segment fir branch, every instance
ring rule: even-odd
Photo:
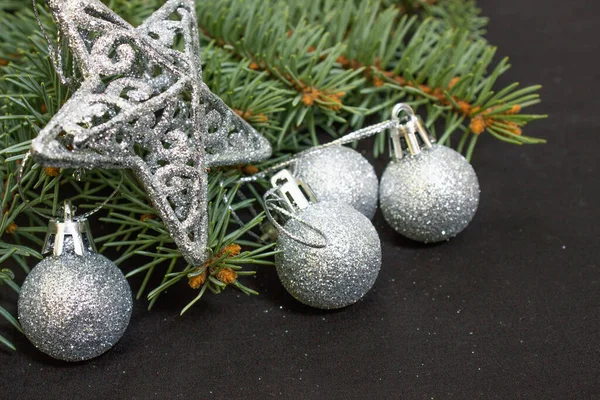
[[[364,125],[366,117],[373,115],[386,118],[392,105],[401,100],[426,110],[428,127],[435,133],[436,126],[442,126],[442,143],[469,151],[467,156],[471,156],[479,135],[486,131],[501,140],[518,144],[540,143],[544,141],[522,136],[522,125],[544,116],[521,114],[521,110],[538,102],[537,85],[520,92],[514,84],[494,92],[496,80],[510,68],[506,59],[491,68],[496,49],[471,31],[450,29],[448,19],[459,14],[480,27],[486,25],[473,3],[444,2],[439,5],[422,4],[426,14],[434,16],[424,20],[416,16],[403,16],[397,6],[383,7],[377,2],[353,2],[314,1],[305,6],[292,1],[269,2],[228,0],[224,2],[203,2],[198,5],[203,38],[210,41],[210,47],[231,53],[232,57],[254,70],[267,71],[274,84],[299,92],[280,114],[282,130],[277,135],[276,145],[279,150],[302,148],[306,143],[317,144],[316,131],[322,129],[338,136],[330,127],[335,123],[356,129]],[[461,146],[450,138],[454,132],[465,132],[469,147]],[[375,155],[383,152],[385,138],[381,135],[375,143]]]
[[[422,109],[426,125],[436,134],[440,143],[457,148],[470,158],[484,132],[503,142],[523,145],[542,141],[522,135],[524,125],[543,116],[521,113],[523,109],[538,102],[538,86],[519,88],[517,83],[497,88],[497,79],[509,69],[508,60],[492,65],[496,50],[480,37],[487,22],[472,1],[383,0],[379,1],[339,0],[315,0],[300,2],[293,0],[203,0],[197,2],[202,44],[203,78],[207,85],[240,115],[270,139],[278,154],[257,167],[262,168],[318,142],[318,132],[327,132],[333,137],[363,126],[367,121],[386,119],[393,104],[401,100]],[[209,174],[209,239],[211,255],[204,265],[187,265],[135,179],[127,172],[119,194],[109,202],[100,220],[114,227],[114,232],[96,239],[102,250],[117,249],[120,255],[116,263],[124,267],[135,255],[148,259],[143,265],[127,271],[127,276],[144,276],[136,297],[147,296],[150,309],[165,290],[175,285],[198,292],[182,313],[210,292],[219,294],[231,286],[247,294],[257,293],[242,284],[243,276],[255,273],[249,266],[272,264],[273,248],[246,235],[260,226],[264,218],[263,213],[240,225],[231,213],[248,211],[252,205],[261,205],[260,186],[246,185],[250,198],[235,197],[239,187],[234,183],[241,175],[256,172],[255,166],[216,169]],[[2,214],[0,222],[0,262],[29,272],[30,262],[42,257],[39,250],[47,224],[27,207],[18,194],[14,176],[31,141],[70,96],[70,91],[60,84],[29,3],[7,1],[0,8],[0,166]],[[72,194],[79,208],[92,209],[119,184],[121,173],[93,170],[82,183],[74,178],[71,171],[33,165],[26,168],[23,191],[35,209],[49,214],[58,210],[60,200]],[[104,0],[107,5],[136,27],[162,4],[163,0]],[[19,287],[10,268],[0,270],[0,283],[18,293]],[[44,4],[39,7],[42,24],[55,41],[57,31]],[[386,139],[381,134],[375,142],[374,154],[383,154]],[[73,71],[68,52],[64,49],[65,71]],[[155,273],[163,278],[157,287],[148,287]],[[0,314],[11,324],[17,320],[2,308]],[[0,342],[12,348],[12,344],[0,335]]]

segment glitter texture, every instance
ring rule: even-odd
[[[131,168],[145,188],[154,206],[186,260],[193,264],[201,264],[206,258],[207,232],[206,198],[207,182],[206,167],[254,162],[270,157],[272,149],[266,140],[215,96],[201,80],[200,50],[194,0],[169,0],[140,26],[134,28],[98,0],[47,0],[61,36],[66,39],[83,78],[79,88],[32,143],[32,155],[39,163],[56,167],[109,168]]]
[[[104,256],[94,252],[88,252],[83,257],[68,251],[60,256],[52,256],[44,259],[30,272],[21,289],[18,302],[18,310],[19,320],[26,336],[39,350],[55,358],[67,361],[82,361],[98,356],[111,348],[122,336],[129,323],[132,310],[132,295],[129,285],[118,267]]]
[[[350,148],[341,146],[330,146],[304,155],[296,162],[294,173],[304,181],[312,190],[319,201],[324,202],[333,201],[347,203],[369,218],[373,218],[377,207],[378,191],[378,180],[372,165],[358,152]]]
[[[377,233],[370,220],[350,206],[343,203],[334,203],[320,202],[310,206],[297,215],[306,223],[324,233],[328,243],[325,248],[314,248],[299,243],[284,235],[280,235],[277,241],[277,249],[283,251],[275,256],[278,275],[285,289],[299,301],[310,306],[323,309],[333,309],[345,307],[358,301],[371,289],[378,275],[381,264],[381,244]],[[316,242],[322,239],[317,233],[295,219],[290,219],[285,225],[286,230],[295,235]]]
[[[461,154],[447,147],[438,144],[429,149],[425,149],[417,155],[406,155],[401,159],[390,163],[382,175],[380,187],[380,205],[386,221],[399,233],[414,240],[424,242],[439,242],[455,236],[468,226],[477,209],[480,191],[477,177],[472,167]]]

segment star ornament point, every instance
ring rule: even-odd
[[[131,169],[142,184],[162,220],[186,260],[192,264],[200,264],[206,260],[207,240],[207,167],[257,162],[271,156],[269,142],[224,104],[202,81],[199,40],[194,0],[169,0],[138,27],[133,27],[98,0],[47,0],[61,34],[67,41],[83,79],[79,87],[32,143],[31,150],[33,156],[40,164],[67,167]]]

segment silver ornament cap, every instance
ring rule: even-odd
[[[332,202],[342,202],[350,205],[370,219],[374,216],[377,206],[379,183],[373,167],[358,151],[342,146],[330,146],[309,153],[301,157],[295,164],[295,174],[300,178],[312,189],[319,201]]]
[[[65,222],[51,221],[45,250],[51,249],[53,254],[36,265],[24,281],[18,298],[18,316],[25,335],[39,350],[55,358],[67,361],[81,361],[90,359],[100,355],[110,349],[122,336],[128,325],[132,310],[132,295],[130,287],[119,268],[105,257],[94,251],[87,223],[72,220],[70,204],[65,204]]]
[[[465,229],[472,219],[478,207],[480,191],[477,175],[467,160],[457,152],[445,146],[434,144],[414,154],[409,154],[393,161],[389,164],[382,175],[380,187],[380,206],[386,221],[399,233],[411,239],[426,243],[443,241],[455,236]]]

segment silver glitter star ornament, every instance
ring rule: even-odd
[[[18,310],[19,321],[26,336],[39,350],[55,358],[67,361],[81,361],[93,358],[107,351],[122,337],[129,323],[133,303],[131,290],[127,281],[117,266],[105,257],[95,251],[87,220],[72,220],[70,204],[65,204],[65,217],[63,222],[51,221],[43,253],[52,253],[34,267],[25,280],[19,293]]]
[[[267,140],[229,109],[201,80],[200,51],[194,0],[169,0],[140,26],[134,28],[98,0],[47,0],[59,29],[59,34],[67,41],[83,79],[79,88],[32,143],[32,154],[38,163],[61,167],[106,168],[130,168],[142,183],[159,215],[187,261],[193,264],[199,264],[206,260],[207,230],[207,167],[255,162],[270,157],[271,148]]]
[[[445,146],[434,144],[410,107],[400,104],[394,111],[395,115],[404,110],[409,116],[409,120],[393,130],[391,136],[393,159],[383,173],[380,184],[380,206],[385,219],[397,232],[411,239],[425,243],[444,241],[455,236],[465,229],[472,219],[478,207],[480,190],[477,175],[467,160],[457,152]],[[406,143],[407,151],[402,150],[401,136]]]

